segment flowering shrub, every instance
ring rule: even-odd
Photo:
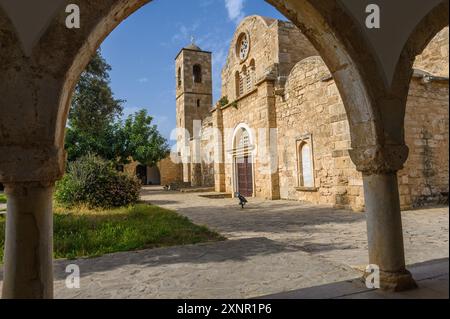
[[[104,160],[97,156],[91,155],[86,155],[76,161],[69,164],[67,173],[62,180],[57,183],[56,187],[55,198],[58,203],[64,206],[70,207],[80,205],[86,206],[90,208],[109,208],[126,206],[134,204],[138,201],[141,186],[140,182],[135,176],[131,176],[117,171],[112,163]]]

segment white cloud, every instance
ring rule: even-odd
[[[145,77],[143,78],[138,79],[138,82],[141,83],[146,83],[150,80],[149,79]]]
[[[233,21],[237,23],[241,21],[244,18],[245,14],[243,10],[244,6],[245,0],[225,0],[225,5],[227,9],[229,18]]]

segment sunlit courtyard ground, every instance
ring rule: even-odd
[[[267,201],[252,199],[247,207],[242,210],[235,199],[225,199],[202,197],[209,194],[168,192],[159,187],[148,187],[143,190],[142,199],[152,204],[174,210],[190,219],[197,225],[204,225],[229,239],[219,242],[112,254],[97,258],[71,261],[60,260],[55,262],[55,297],[60,298],[249,298],[281,293],[311,287],[322,287],[334,283],[343,283],[361,276],[361,270],[368,263],[365,214],[338,210],[329,207],[308,205],[293,201]],[[449,256],[448,206],[403,212],[406,259],[408,265],[439,260]],[[65,284],[65,268],[67,264],[76,264],[81,267],[81,289],[66,289]]]

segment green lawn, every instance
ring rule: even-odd
[[[6,195],[4,193],[0,193],[0,204],[5,204],[7,202]]]
[[[54,217],[54,257],[72,259],[82,257],[91,257],[100,256],[107,253],[179,245],[193,244],[205,242],[224,240],[219,234],[211,231],[205,227],[193,224],[190,220],[172,211],[155,206],[140,204],[133,207],[104,211],[95,211],[84,209],[72,210],[56,207]],[[4,234],[5,230],[5,217],[0,215],[0,264],[3,258]]]

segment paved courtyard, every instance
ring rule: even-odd
[[[359,277],[360,271],[368,261],[365,218],[363,214],[287,201],[266,201],[251,199],[249,205],[243,210],[239,208],[235,199],[206,198],[204,193],[189,193],[167,192],[158,187],[144,188],[142,199],[153,204],[176,210],[198,224],[206,225],[227,237],[224,242],[112,254],[98,258],[73,261],[60,260],[55,262],[55,298],[248,298],[274,294],[305,288],[343,282]],[[404,212],[403,216],[407,264],[414,264],[449,257],[448,207]],[[81,289],[72,290],[65,288],[65,266],[70,263],[79,264],[81,271]]]

